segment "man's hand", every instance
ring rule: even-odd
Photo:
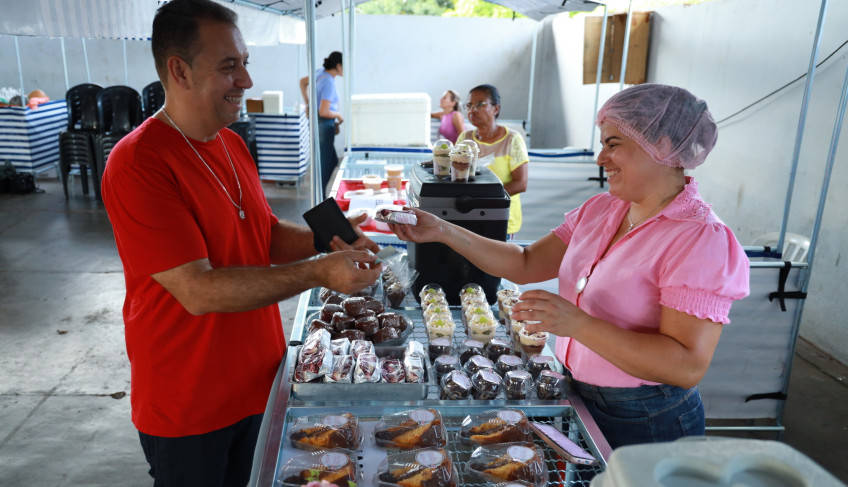
[[[322,266],[321,273],[324,281],[323,286],[335,291],[346,294],[353,294],[373,284],[380,276],[382,272],[382,265],[375,263],[377,258],[375,254],[361,250],[342,250],[321,256],[318,260]]]

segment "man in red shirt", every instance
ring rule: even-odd
[[[127,292],[123,310],[128,357],[131,363],[131,413],[156,486],[244,486],[249,478],[253,453],[267,398],[286,346],[277,302],[320,285],[344,293],[353,293],[373,283],[382,271],[371,252],[379,248],[361,234],[351,247],[336,237],[332,252],[314,259],[313,234],[307,227],[277,220],[266,201],[255,166],[243,141],[226,126],[239,119],[245,90],[253,85],[246,68],[248,53],[232,11],[210,0],[174,0],[160,7],[153,22],[152,46],[156,69],[167,93],[164,107],[121,141],[111,153],[103,175],[102,192],[124,269]]]

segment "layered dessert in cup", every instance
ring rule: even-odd
[[[435,176],[450,176],[451,160],[450,154],[453,147],[453,142],[443,138],[436,141],[433,146],[433,171]]]
[[[511,337],[513,350],[521,350],[520,333],[523,329],[527,322],[523,320],[510,319],[508,328],[510,337]]]
[[[474,158],[473,150],[470,146],[463,144],[457,144],[450,152],[451,169],[450,169],[451,181],[458,182],[465,182],[469,181],[471,165],[472,165]]]
[[[434,318],[426,322],[426,327],[429,339],[440,338],[452,338],[455,329],[455,325],[453,321],[450,317],[434,317]]]
[[[473,180],[477,172],[477,163],[479,156],[479,147],[477,143],[470,139],[466,139],[457,143],[457,145],[461,144],[466,145],[472,149],[472,154],[473,156],[469,172],[469,178]]]
[[[531,333],[525,328],[523,328],[519,333],[519,338],[522,350],[528,355],[533,355],[540,354],[544,349],[548,336],[548,332],[541,332]]]
[[[502,289],[497,291],[496,295],[498,306],[498,316],[501,323],[508,327],[508,314],[512,307],[518,300],[520,293],[518,290],[510,289]]]
[[[492,314],[474,314],[469,320],[467,326],[468,330],[468,334],[472,339],[485,344],[491,341],[494,337],[498,323]]]
[[[436,296],[442,299],[446,298],[443,288],[438,284],[434,283],[430,283],[423,286],[420,292],[419,291],[419,296],[422,302],[428,297]]]

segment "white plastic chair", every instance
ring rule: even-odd
[[[806,261],[807,256],[810,244],[810,239],[802,235],[786,232],[784,240],[784,245],[782,253],[782,259],[786,261],[795,262],[802,262]],[[754,246],[766,246],[773,247],[777,245],[779,237],[779,232],[771,232],[762,235],[756,238],[753,243]]]

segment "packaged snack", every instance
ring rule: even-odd
[[[448,373],[459,368],[459,359],[452,355],[441,355],[434,360],[433,364],[435,371],[437,381],[440,381],[443,376]]]
[[[486,355],[490,360],[494,362],[502,355],[511,353],[511,348],[509,342],[503,339],[499,338],[493,338],[486,346]]]
[[[479,302],[487,303],[485,293],[483,289],[479,284],[474,283],[470,283],[463,286],[460,291],[460,300],[464,307],[466,302],[471,303],[481,303]]]
[[[349,450],[356,450],[361,446],[362,434],[357,417],[348,412],[320,415],[316,415],[297,418],[290,429],[288,436],[289,441],[295,448],[313,451],[325,450],[339,448]]]
[[[442,138],[436,141],[433,146],[433,174],[437,176],[450,176],[451,160],[450,153],[453,148],[453,144],[450,140]]]
[[[357,358],[358,358],[360,354],[367,353],[374,354],[375,352],[374,347],[372,342],[367,340],[351,340],[350,354]]]
[[[472,395],[475,400],[491,400],[496,399],[501,390],[502,382],[502,378],[492,369],[485,368],[480,370],[471,377],[472,389]]]
[[[504,378],[504,388],[507,399],[514,400],[521,400],[529,398],[533,389],[534,385],[533,379],[530,373],[524,370],[513,370],[506,372]]]
[[[536,383],[536,391],[538,399],[551,400],[556,400],[564,398],[565,394],[565,385],[566,379],[564,375],[551,370],[542,370]]]
[[[405,353],[403,361],[403,365],[405,372],[407,383],[422,383],[426,381],[426,366],[424,362],[425,357],[416,353]]]
[[[495,368],[500,375],[505,375],[507,371],[518,370],[523,369],[524,364],[521,358],[514,355],[505,354],[501,355],[495,363]]]
[[[470,379],[463,371],[458,370],[454,370],[443,376],[440,382],[440,399],[445,400],[456,400],[467,399],[471,390],[472,386]]]
[[[410,340],[406,345],[406,349],[404,352],[404,356],[415,355],[419,355],[423,358],[426,358],[427,356],[424,350],[424,346],[419,342],[415,340]]]
[[[540,332],[532,333],[523,328],[519,333],[520,342],[522,349],[526,354],[531,355],[540,354],[544,349],[548,336],[548,332]]]
[[[401,487],[426,486],[453,487],[457,485],[457,474],[447,451],[443,449],[422,449],[390,455],[381,463],[375,476],[374,484],[380,487]]]
[[[498,323],[494,318],[494,317],[490,312],[488,313],[475,314],[468,320],[468,326],[469,336],[474,339],[483,343],[488,343],[494,338]]]
[[[522,481],[527,482],[537,487],[542,487],[547,484],[548,472],[540,449],[531,443],[505,443],[496,445],[482,446],[475,449],[466,465],[468,472],[493,482],[516,481]]]
[[[419,293],[419,297],[422,302],[426,300],[424,299],[429,296],[435,296],[442,299],[446,298],[443,288],[438,284],[434,283],[430,283],[423,286]]]
[[[348,355],[350,351],[350,340],[346,338],[339,338],[331,340],[331,350],[334,355]]]
[[[481,413],[467,416],[463,421],[460,436],[461,442],[466,445],[489,445],[502,443],[521,442],[533,443],[533,434],[526,416],[522,411],[515,409],[499,409],[485,411]]]
[[[544,370],[554,370],[554,358],[550,356],[537,354],[529,357],[529,358],[526,364],[526,369],[532,376],[534,380],[538,379],[540,373]]]
[[[380,358],[380,367],[382,382],[393,383],[405,382],[406,378],[405,370],[401,362],[398,358],[390,357]]]
[[[281,467],[278,475],[281,487],[300,487],[312,481],[326,481],[332,484],[343,486],[347,486],[349,482],[356,482],[359,478],[359,472],[357,463],[346,450],[339,449],[312,452],[308,454],[297,456],[290,459]]]
[[[441,414],[436,409],[424,408],[383,416],[376,426],[374,435],[377,446],[385,448],[394,448],[406,450],[430,447],[444,447],[447,442],[447,432],[441,418]]]
[[[474,355],[484,355],[484,344],[476,340],[468,339],[462,342],[460,348],[460,361],[463,366],[465,365],[470,357]]]
[[[446,317],[444,318],[438,318],[431,320],[426,323],[426,327],[428,335],[431,340],[442,337],[450,338],[453,336],[455,325],[452,319]]]
[[[331,372],[325,375],[323,381],[329,383],[351,383],[353,378],[353,371],[355,363],[355,358],[351,355],[335,355],[333,365]]]
[[[374,219],[379,222],[414,225],[417,223],[417,216],[412,210],[397,210],[386,208],[376,211]]]
[[[470,376],[481,370],[485,368],[492,369],[494,368],[494,363],[486,357],[481,355],[474,355],[468,359],[468,360],[464,365],[464,369]]]
[[[366,341],[366,336],[364,332],[360,330],[356,329],[347,329],[337,333],[333,336],[337,339],[341,338],[345,338],[349,340],[351,344],[355,341]]]
[[[362,353],[357,358],[353,378],[355,383],[376,383],[381,381],[381,374],[379,366],[379,359],[374,353]]]
[[[431,361],[435,360],[436,357],[443,355],[452,353],[452,342],[450,338],[443,338],[434,338],[430,340],[428,347],[428,356]]]

